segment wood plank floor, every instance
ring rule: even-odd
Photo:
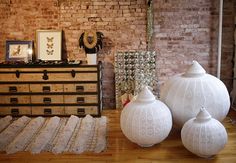
[[[146,148],[142,148],[126,139],[122,133],[120,129],[119,120],[120,114],[120,110],[106,110],[102,113],[109,118],[108,131],[108,143],[106,151],[98,154],[90,153],[85,153],[78,155],[68,153],[56,155],[46,152],[40,154],[34,155],[27,152],[20,152],[15,154],[9,155],[4,154],[6,153],[0,153],[0,162],[13,163],[13,162],[20,163],[24,162],[27,163],[42,163],[44,162],[53,163],[57,162],[62,163],[75,163],[75,162],[79,163],[83,162],[90,163],[108,163],[113,162],[136,163],[158,163],[162,162],[189,163],[209,162],[220,163],[236,163],[236,126],[235,122],[236,118],[236,112],[232,110],[224,121],[224,126],[226,127],[228,134],[228,142],[225,148],[217,155],[211,158],[207,159],[200,158],[192,154],[184,148],[181,142],[180,135],[179,131],[172,130],[168,138],[161,143],[152,147]]]

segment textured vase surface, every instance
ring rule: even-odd
[[[186,121],[196,116],[198,112],[200,107],[205,107],[212,117],[220,121],[222,121],[226,116],[229,110],[230,106],[230,101],[229,94],[226,87],[222,81],[215,77],[211,75],[206,73],[206,72],[203,68],[197,61],[193,61],[193,62],[189,69],[185,73],[176,75],[166,82],[165,82],[163,87],[161,89],[160,96],[161,94],[161,99],[170,109],[172,113],[175,128],[181,128]]]
[[[172,118],[171,113],[167,106],[162,102],[156,99],[152,92],[147,88],[149,87],[144,87],[141,92],[137,96],[137,98],[126,105],[122,110],[120,119],[121,129],[125,136],[131,141],[143,147],[148,147],[161,142],[168,136],[172,127]]]
[[[181,137],[183,145],[191,152],[201,157],[210,157],[220,152],[224,147],[227,142],[227,133],[223,125],[217,120],[211,117],[211,116],[207,111],[205,108],[202,108],[196,117],[189,120],[185,123],[181,131]]]

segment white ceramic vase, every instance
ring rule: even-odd
[[[211,117],[211,116],[207,111],[205,108],[202,108],[195,118],[193,118],[187,121],[184,125],[181,131],[181,137],[183,145],[191,152],[201,157],[210,157],[220,152],[224,147],[227,142],[227,133],[223,125],[217,120]]]
[[[226,116],[229,110],[230,106],[230,101],[229,94],[226,87],[225,87],[224,83],[217,78],[207,73],[197,61],[193,61],[193,63],[190,67],[185,73],[177,75],[168,80],[161,89],[160,96],[161,94],[161,99],[170,109],[172,113],[175,128],[181,128],[186,121],[196,116],[198,112],[200,107],[205,107],[212,117],[220,121],[222,121]]]
[[[171,113],[166,105],[160,101],[156,99],[152,92],[147,88],[149,87],[144,87],[141,92],[137,96],[137,98],[126,105],[122,110],[120,119],[121,129],[125,136],[131,141],[143,147],[148,147],[158,143],[164,140],[168,136],[170,131],[172,127],[172,118]]]
[[[87,54],[87,64],[90,65],[96,65],[97,63],[97,54],[95,53],[90,53],[92,54]]]

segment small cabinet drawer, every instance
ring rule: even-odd
[[[14,116],[15,115],[31,115],[31,107],[15,106],[17,107],[6,107],[0,108],[0,115],[10,115],[10,114]]]
[[[71,70],[65,73],[47,73],[47,71],[46,70],[44,74],[43,71],[45,70],[41,70],[42,73],[22,73],[20,76],[20,78],[15,78],[13,74],[7,76],[12,80],[10,81],[12,81],[16,80],[21,81],[97,81],[97,73],[95,72],[77,73],[76,72],[75,77],[72,77],[71,72]],[[12,77],[14,77],[14,80],[13,79]],[[49,69],[48,71],[50,71]]]
[[[31,100],[32,104],[39,103],[44,104],[48,104],[53,103],[51,104],[56,103],[63,103],[63,96],[61,95],[53,95],[49,96],[43,95],[32,95]]]
[[[0,88],[0,92],[9,93],[24,92],[29,92],[29,85],[27,84],[16,84],[18,85],[14,84],[2,84]]]
[[[30,96],[1,96],[0,104],[30,104]]]
[[[62,81],[97,81],[97,74],[98,73],[94,72],[78,73],[77,72],[73,78],[70,72],[72,71],[68,71],[68,73],[64,73],[63,75],[60,73],[53,73],[55,74],[49,73],[48,75],[48,79],[52,81],[59,81],[57,80]]]
[[[60,106],[41,106],[43,107],[39,106],[41,107],[33,107],[32,110],[32,115],[64,115],[64,107]]]
[[[77,106],[79,107],[75,106],[66,106],[65,109],[65,114],[68,115],[81,115],[81,116],[89,114],[94,115],[98,115],[98,107],[96,106]]]
[[[97,92],[97,84],[65,84],[64,87],[64,91],[67,92]]]
[[[30,91],[33,92],[63,92],[63,85],[61,84],[30,84]]]
[[[96,95],[65,95],[64,98],[65,103],[76,103],[80,104],[87,103],[98,103],[98,99]]]

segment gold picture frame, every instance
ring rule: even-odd
[[[51,60],[61,60],[62,58],[62,31],[60,30],[37,30],[36,33],[36,42],[37,54],[36,58],[40,60],[46,60],[44,61]]]

